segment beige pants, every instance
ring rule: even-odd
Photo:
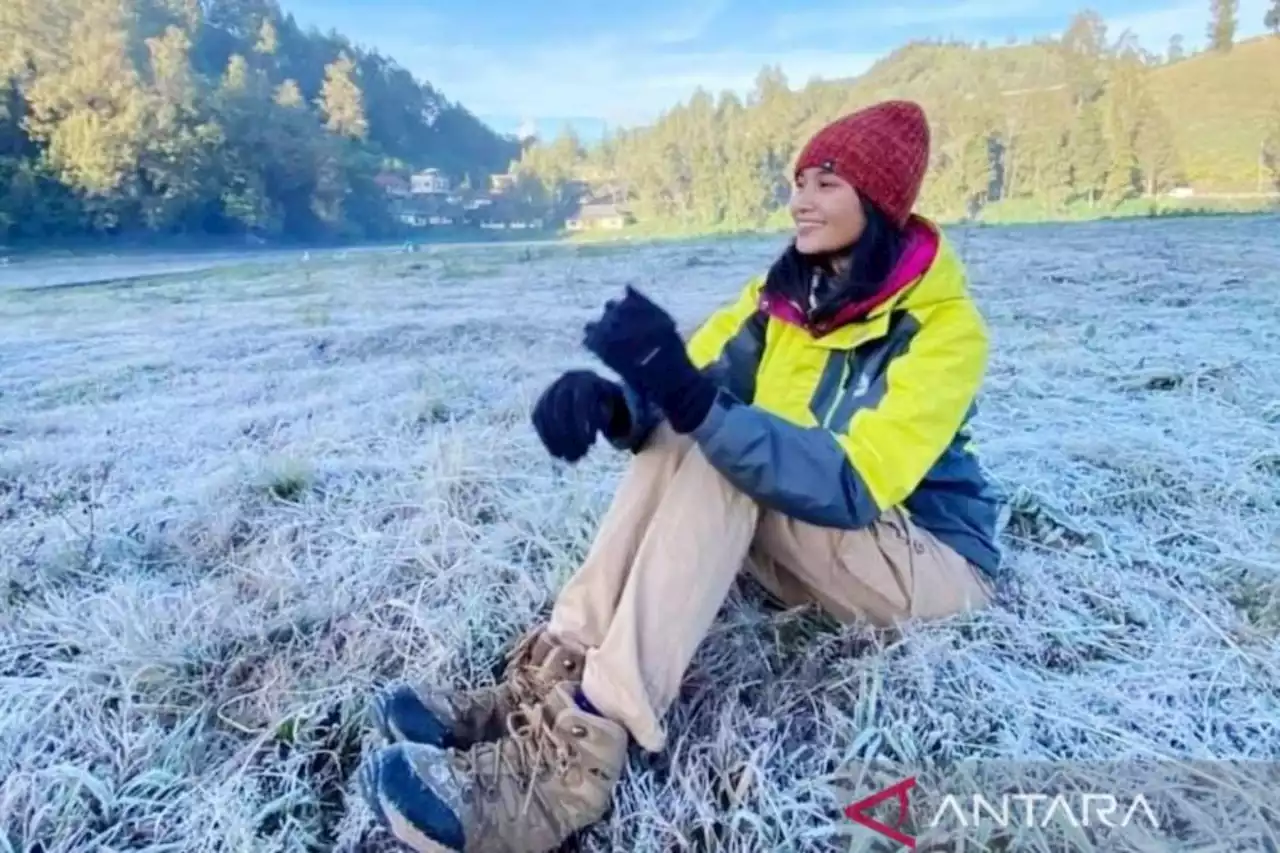
[[[869,529],[850,531],[813,526],[763,508],[729,483],[707,460],[693,442],[662,423],[630,465],[583,564],[558,595],[548,630],[561,640],[587,650],[582,691],[602,713],[627,727],[642,748],[659,752],[667,742],[662,718],[678,692],[684,673],[743,567],[788,606],[815,601],[843,622],[861,618],[886,628],[901,619],[941,617],[988,604],[991,588],[967,561],[912,523],[900,510],[889,511]]]

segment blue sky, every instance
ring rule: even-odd
[[[911,38],[954,37],[1002,42],[1010,35],[1024,39],[1060,32],[1082,3],[1065,0],[918,0],[901,6],[885,0],[820,0],[804,3],[775,0],[658,0],[613,4],[605,0],[433,0],[281,0],[303,27],[335,28],[359,44],[376,48],[501,130],[515,130],[522,120],[534,120],[545,134],[568,120],[587,137],[595,137],[604,124],[617,127],[646,122],[668,107],[688,97],[699,84],[713,92],[729,89],[745,93],[763,64],[779,64],[795,87],[816,76],[829,78],[858,74],[876,59]],[[1181,32],[1189,49],[1203,44],[1210,0],[1099,0],[1091,5],[1107,18],[1111,37],[1130,27],[1148,49],[1164,51],[1172,34]],[[1268,0],[1240,0],[1240,37],[1259,35]]]

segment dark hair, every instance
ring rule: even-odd
[[[766,278],[765,288],[770,292],[786,294],[789,298],[803,302],[808,296],[811,283],[818,284],[820,305],[811,314],[811,319],[823,319],[834,315],[844,305],[869,299],[877,293],[898,262],[906,242],[905,235],[878,207],[859,194],[866,223],[863,233],[853,246],[821,256],[804,256],[797,251],[794,239],[772,265]],[[835,275],[832,262],[837,257],[847,258],[850,262],[847,271]],[[821,279],[814,280],[814,272],[822,272]]]
[[[903,231],[895,226],[881,210],[860,193],[859,195],[866,222],[865,230],[857,241],[848,251],[851,263],[844,282],[845,286],[856,292],[870,294],[883,283],[895,267],[901,255],[905,241]]]

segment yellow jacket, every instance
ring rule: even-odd
[[[814,329],[800,304],[762,275],[749,280],[735,300],[716,311],[694,333],[686,345],[694,364],[714,376],[721,391],[709,415],[692,435],[705,455],[732,483],[764,505],[817,525],[853,529],[870,525],[885,508],[897,506],[985,572],[994,576],[1001,560],[996,537],[998,499],[982,470],[966,432],[988,363],[989,339],[986,324],[969,294],[963,264],[935,225],[915,216],[914,238],[898,267],[899,279],[874,305],[849,320]],[[626,392],[634,429],[615,444],[637,450],[660,415],[629,387]]]

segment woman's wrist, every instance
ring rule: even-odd
[[[679,369],[680,379],[667,387],[659,404],[672,427],[678,434],[690,434],[705,420],[715,401],[717,389],[713,381],[686,361]]]
[[[608,405],[609,415],[603,428],[603,432],[607,438],[617,440],[626,436],[631,432],[633,425],[630,411],[622,387],[613,382],[608,399]]]

